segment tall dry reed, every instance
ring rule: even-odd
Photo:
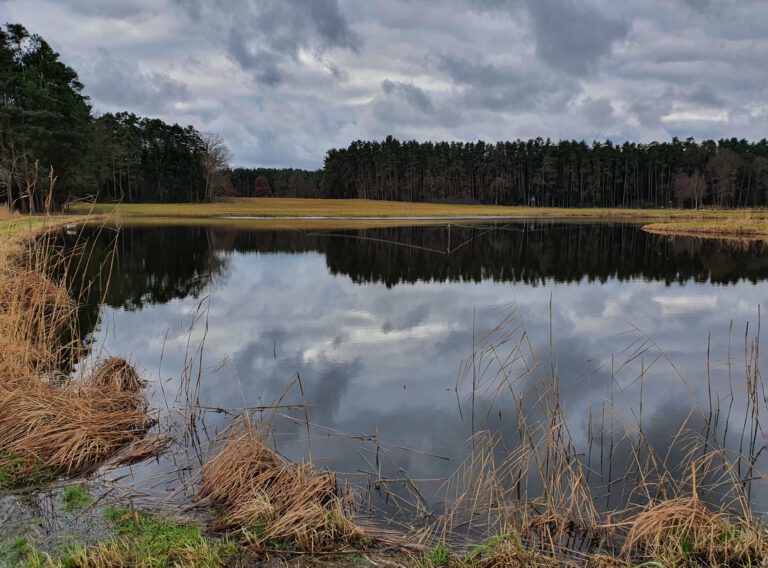
[[[576,445],[559,392],[562,388],[552,339],[548,358],[539,356],[524,325],[516,315],[507,318],[484,338],[465,363],[456,391],[463,394],[475,434],[467,444],[466,458],[440,489],[435,502],[444,503],[442,512],[430,511],[424,542],[450,542],[460,549],[473,550],[473,543],[487,543],[456,564],[464,566],[518,566],[527,565],[630,566],[650,562],[649,566],[758,566],[768,562],[768,538],[759,516],[752,512],[750,496],[751,481],[761,478],[758,468],[761,409],[767,406],[759,366],[759,328],[754,338],[744,338],[744,389],[736,393],[737,385],[721,399],[707,376],[709,399],[703,406],[691,394],[691,413],[677,432],[669,432],[668,447],[661,452],[645,435],[641,406],[630,419],[612,414],[613,396],[605,402],[599,419],[592,412],[582,419],[588,424],[588,447]],[[504,396],[511,400],[516,427],[512,439],[491,433],[486,425]],[[627,360],[617,367],[648,357],[656,361],[667,358],[651,340],[642,336],[627,352]],[[724,421],[736,422],[721,402],[737,399],[744,405],[741,432],[722,433]],[[614,463],[620,443],[624,449],[621,473]],[[672,364],[671,377],[686,382]],[[601,463],[589,462],[598,451]],[[611,374],[611,393],[618,389]]]

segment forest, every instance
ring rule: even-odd
[[[601,142],[534,140],[507,142],[402,142],[390,136],[381,142],[355,141],[347,149],[330,149],[325,158],[321,190],[327,197],[526,205],[564,207],[762,207],[768,204],[768,143],[764,138],[756,143],[738,139],[696,141],[691,138],[664,142],[614,144],[610,141]]]
[[[66,64],[41,36],[29,33],[21,24],[7,24],[0,32],[0,203],[5,202],[9,209],[30,212],[52,211],[72,199],[133,202],[204,202],[223,197],[318,197],[429,202],[501,204],[564,207],[765,207],[768,203],[768,141],[672,139],[668,142],[634,143],[535,140],[504,142],[402,142],[391,136],[382,141],[354,141],[348,148],[328,150],[321,170],[230,167],[230,154],[221,136],[123,111],[95,116],[76,72]]]
[[[229,172],[229,179],[236,194],[243,197],[302,197],[306,198],[317,197],[323,197],[320,193],[320,187],[322,176],[322,170],[312,171],[289,168],[235,168]]]
[[[232,193],[228,175],[229,153],[221,138],[214,134],[201,133],[191,126],[170,125],[157,118],[143,118],[127,112],[95,116],[76,72],[61,61],[59,56],[41,36],[29,33],[21,24],[7,24],[0,32],[0,203],[5,202],[9,209],[30,212],[52,211],[73,198],[131,201],[206,201],[218,195]]]

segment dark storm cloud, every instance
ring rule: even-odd
[[[626,36],[630,28],[627,22],[606,16],[594,6],[584,1],[568,0],[475,0],[475,6],[487,10],[505,10],[518,17],[523,18],[527,17],[530,23],[530,33],[534,41],[536,55],[551,67],[570,74],[583,75],[594,69],[599,59],[610,54],[614,43]]]
[[[382,82],[382,89],[386,94],[401,98],[409,104],[424,113],[429,114],[434,111],[434,107],[429,97],[425,94],[423,90],[411,84],[399,82],[394,82],[387,79]]]
[[[455,56],[440,56],[437,67],[446,73],[454,83],[463,89],[463,101],[467,106],[498,111],[518,112],[538,108],[543,104],[564,94],[569,98],[578,93],[578,86],[571,80],[553,74],[544,69],[528,66],[495,65],[483,62],[478,62]]]
[[[599,129],[603,129],[609,127],[614,121],[614,109],[609,99],[602,97],[597,98],[587,97],[581,103],[579,109],[587,119],[591,125]]]
[[[536,45],[536,53],[541,59],[553,67],[572,74],[584,74],[593,69],[599,58],[610,54],[614,42],[626,36],[630,27],[624,22],[605,17],[600,12],[583,1],[567,0],[555,0],[549,1],[529,0],[526,3],[531,14]]]
[[[225,46],[228,55],[245,70],[253,73],[256,80],[268,86],[274,86],[282,80],[286,72],[283,68],[295,63],[301,51],[307,49],[320,53],[333,48],[358,50],[362,43],[360,37],[351,30],[336,0],[263,0],[257,3],[246,1],[232,1],[213,4],[196,0],[174,0],[191,18],[219,28],[226,39]],[[342,71],[335,66],[329,66],[331,74],[338,77]]]
[[[229,53],[240,65],[243,69],[254,71],[257,79],[261,82],[269,86],[273,86],[280,82],[282,75],[280,68],[280,57],[268,51],[258,51],[254,52],[249,49],[246,38],[240,30],[236,28],[231,28],[227,41],[227,49]]]
[[[768,127],[768,2],[753,0],[618,3],[608,0],[390,0],[381,3],[352,0],[135,0],[113,3],[80,0],[5,0],[4,17],[43,35],[79,73],[98,110],[130,110],[220,133],[230,145],[238,165],[318,167],[327,148],[345,146],[355,139],[378,138],[391,134],[401,138],[462,140],[543,137],[651,141],[678,136],[763,138]]]

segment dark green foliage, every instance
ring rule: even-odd
[[[282,169],[268,168],[236,168],[230,172],[230,179],[237,194],[244,197],[257,197],[257,179],[263,176],[268,180],[272,196],[279,197],[299,197],[304,198],[325,196],[320,193],[320,182],[322,175],[322,170],[312,171],[289,168]]]
[[[125,112],[92,118],[90,105],[75,71],[61,62],[57,53],[39,36],[30,34],[20,24],[7,24],[4,30],[0,29],[0,203],[5,202],[9,208],[39,213],[48,205],[62,204],[72,197],[95,196],[103,200],[170,202],[202,201],[211,198],[206,193],[206,172],[210,180],[220,178],[206,171],[207,148],[204,136],[191,126],[169,125],[156,118],[144,118]],[[46,200],[53,187],[53,199]],[[221,192],[226,194],[229,182]],[[221,188],[208,188],[213,192]]]
[[[355,141],[347,149],[332,149],[326,155],[320,189],[322,196],[338,198],[359,198],[410,201],[434,201],[567,207],[654,207],[683,206],[754,207],[768,205],[768,142],[764,139],[756,143],[734,139],[696,142],[692,139],[647,144],[600,142],[533,140],[488,144],[484,142],[401,142],[391,136],[382,142]],[[703,175],[705,182],[703,194],[690,192],[690,186],[676,182],[679,176]]]
[[[57,191],[69,192],[88,186],[92,181],[83,173],[90,145],[90,108],[75,71],[61,62],[58,55],[42,37],[29,34],[22,25],[8,23],[4,31],[0,30],[0,200],[12,203],[14,207],[34,211],[42,210],[44,203],[44,195],[50,188],[49,174],[53,171]]]
[[[96,164],[100,191],[99,200],[113,200],[131,202],[184,202],[205,200],[205,175],[201,161],[204,143],[201,135],[191,126],[184,128],[176,124],[169,125],[158,119],[143,118],[130,113],[123,112],[115,114],[106,114],[94,120],[94,136],[97,141]]]

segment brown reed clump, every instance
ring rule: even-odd
[[[144,384],[130,365],[123,360],[112,358],[99,363],[89,380],[82,382],[69,379],[66,353],[70,346],[66,337],[76,337],[76,302],[70,298],[66,288],[52,279],[50,275],[67,270],[45,238],[30,241],[0,241],[0,485],[8,487],[28,486],[52,480],[61,475],[73,476],[90,472],[120,449],[145,433],[152,421],[147,413],[147,402],[142,390]]]
[[[298,549],[304,551],[315,551],[333,548],[359,539],[363,534],[347,516],[347,503],[339,494],[338,483],[334,475],[317,471],[311,464],[292,465],[285,462],[264,443],[269,432],[263,424],[255,425],[247,421],[238,421],[231,429],[221,450],[202,467],[197,505],[202,506],[215,506],[220,512],[214,524],[217,528],[242,528],[247,540],[260,549],[275,541],[289,542]]]
[[[13,478],[6,483],[21,482],[44,471],[52,477],[63,475],[70,476],[88,473],[146,431],[153,422],[147,413],[147,402],[141,390],[135,385],[125,389],[118,381],[104,384],[102,376],[98,382],[84,384],[69,382],[62,387],[52,385],[37,377],[7,378],[0,386],[0,471],[13,472]]]
[[[100,361],[95,368],[88,382],[89,388],[100,389],[108,389],[129,392],[139,392],[146,386],[146,382],[141,379],[133,366],[123,359],[118,357],[110,357]]]
[[[157,457],[164,453],[170,447],[174,440],[173,436],[169,434],[155,434],[144,437],[135,441],[129,446],[115,459],[113,463],[120,466],[136,464],[150,458]]]
[[[634,518],[624,544],[624,554],[630,557],[646,557],[663,563],[668,566],[739,566],[762,565],[765,560],[764,547],[761,535],[751,527],[731,524],[724,512],[713,512],[695,496],[666,500],[643,511]]]

